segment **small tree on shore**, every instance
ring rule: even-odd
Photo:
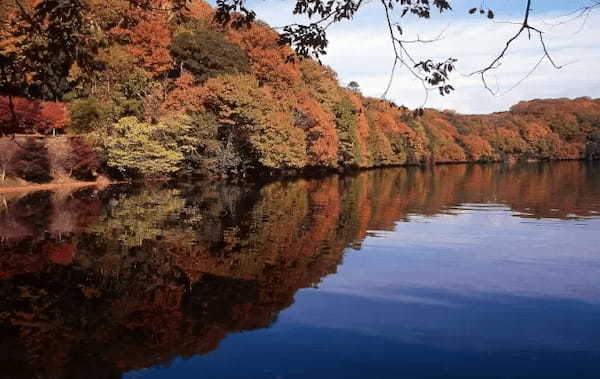
[[[72,176],[79,180],[92,180],[97,176],[97,172],[100,166],[100,162],[97,152],[81,137],[75,137],[70,139],[70,143],[75,160],[73,165],[69,167]]]
[[[0,138],[0,182],[5,182],[7,173],[10,170],[11,166],[17,158],[20,150],[21,150],[15,141],[9,138]]]
[[[51,174],[54,179],[57,179],[65,177],[70,177],[72,173],[72,168],[76,163],[77,158],[74,153],[70,143],[67,138],[49,138],[46,145],[48,150],[48,155],[50,166]]]
[[[25,142],[22,146],[17,155],[16,162],[14,166],[16,175],[30,182],[43,183],[51,181],[49,162],[48,161],[48,152],[45,143],[40,142],[35,138],[27,138]]]

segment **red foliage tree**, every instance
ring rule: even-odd
[[[31,100],[19,97],[12,99],[12,107],[8,97],[2,96],[0,99],[0,129],[4,131],[9,130],[19,133],[49,133],[58,130],[63,130],[69,123],[69,114],[65,103],[57,102],[47,102],[36,100]],[[13,116],[16,116],[17,129],[14,128],[15,121]]]
[[[42,121],[41,125],[36,129],[42,133],[47,134],[51,132],[54,133],[58,130],[62,131],[70,123],[69,114],[66,106],[64,103],[54,102],[44,102],[42,105],[41,117]]]
[[[75,137],[70,139],[72,149],[73,161],[76,163],[70,167],[71,172],[74,177],[80,180],[90,180],[95,178],[100,165],[100,160],[97,153],[90,145],[85,142],[84,138],[80,137]]]

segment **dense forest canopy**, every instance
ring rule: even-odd
[[[0,56],[1,71],[0,122],[2,135],[29,134],[68,134],[53,140],[18,136],[1,138],[2,181],[13,177],[36,182],[62,178],[92,179],[100,170],[114,177],[142,177],[172,175],[246,176],[252,172],[277,172],[310,169],[338,169],[451,162],[482,162],[522,159],[597,159],[600,155],[600,101],[587,98],[572,100],[542,100],[518,104],[509,112],[483,116],[465,116],[425,108],[415,112],[385,100],[364,97],[357,82],[341,87],[333,70],[302,54],[298,41],[286,41],[286,37],[252,16],[238,5],[225,13],[227,1],[219,2],[216,10],[202,0],[189,2],[165,0],[2,0]],[[400,2],[401,9],[437,6],[443,2]],[[298,12],[305,13],[321,2],[311,1]]]

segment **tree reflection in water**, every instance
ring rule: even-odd
[[[291,305],[298,289],[317,285],[322,278],[335,272],[346,247],[360,248],[361,242],[371,230],[392,230],[397,222],[408,220],[409,214],[452,214],[454,206],[471,203],[494,203],[508,205],[518,217],[561,218],[594,216],[600,211],[600,168],[577,162],[508,167],[501,165],[440,166],[433,169],[384,169],[312,180],[302,179],[245,187],[202,182],[196,185],[140,188],[115,186],[103,191],[88,189],[72,192],[40,192],[0,197],[0,329],[2,334],[0,372],[10,378],[70,378],[84,372],[90,378],[118,378],[125,372],[213,351],[228,333],[268,327],[280,312]]]

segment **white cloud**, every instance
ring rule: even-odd
[[[489,21],[478,17],[473,18],[439,17],[434,20],[409,22],[404,28],[408,31],[419,30],[421,38],[431,38],[447,27],[443,40],[432,44],[414,46],[415,56],[444,59],[448,57],[458,58],[457,72],[453,78],[453,85],[458,89],[453,95],[443,97],[431,92],[427,106],[443,109],[453,109],[465,113],[480,113],[506,110],[517,102],[534,98],[577,97],[581,96],[600,97],[600,45],[597,41],[597,26],[600,22],[600,13],[592,14],[582,27],[582,20],[554,26],[547,23],[557,21],[558,14],[547,13],[536,16],[532,23],[545,31],[545,39],[553,57],[558,64],[571,63],[558,71],[547,62],[542,63],[536,72],[515,89],[506,93],[510,88],[527,74],[543,54],[537,36],[533,35],[531,42],[524,36],[516,42],[503,62],[501,68],[488,75],[490,86],[499,88],[501,96],[494,96],[486,91],[479,78],[462,76],[487,65],[499,53],[507,39],[516,31],[517,25]],[[337,71],[341,82],[357,81],[366,95],[378,97],[386,87],[393,61],[393,56],[381,9],[374,3],[362,11],[353,21],[334,26],[329,33],[330,41],[328,53],[322,61]],[[423,103],[424,93],[420,83],[404,71],[398,71],[388,97],[398,103],[411,107],[418,107]],[[293,20],[290,1],[260,2],[255,3],[259,17],[273,26],[283,25]],[[519,22],[517,18],[502,21]]]
[[[537,71],[516,88],[507,92],[532,69],[543,54],[539,41],[533,36],[531,41],[525,38],[519,39],[510,50],[499,69],[486,76],[491,86],[499,88],[500,96],[493,96],[485,90],[479,77],[466,77],[462,75],[484,67],[492,61],[518,26],[509,24],[489,23],[476,23],[459,19],[449,26],[442,41],[427,45],[415,46],[415,51],[425,57],[441,58],[458,57],[458,74],[454,75],[453,83],[457,89],[453,95],[444,97],[434,94],[429,97],[428,106],[445,109],[453,109],[467,113],[476,113],[506,110],[513,104],[526,99],[557,97],[600,96],[600,72],[597,68],[600,61],[600,50],[594,30],[600,19],[600,15],[593,15],[579,32],[580,21],[554,27],[546,26],[545,38],[553,57],[558,64],[569,64],[557,71],[547,60],[541,64]],[[361,84],[366,95],[379,96],[385,87],[393,58],[385,30],[374,26],[354,29],[349,24],[331,32],[329,55],[323,60],[339,73],[341,81],[356,80]],[[424,96],[420,83],[403,70],[396,75],[389,97],[398,103],[413,107],[421,106]],[[430,35],[445,27],[439,23],[431,23]],[[540,16],[546,20],[550,15]]]

